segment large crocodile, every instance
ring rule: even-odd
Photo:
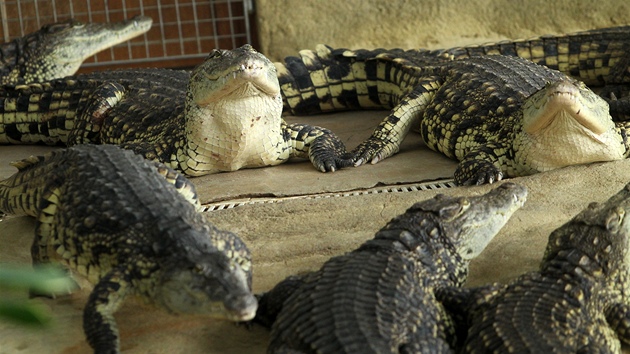
[[[153,160],[157,160],[190,176],[279,164],[293,157],[309,158],[319,171],[331,171],[352,164],[351,158],[344,159],[345,147],[337,137],[326,129],[296,123],[288,124],[281,118],[282,102],[275,68],[269,60],[250,46],[246,45],[233,50],[215,50],[192,72],[155,69],[96,72],[43,83],[0,88],[0,144],[17,143],[75,144],[86,143],[107,143],[120,145]]]
[[[495,55],[517,56],[562,72],[579,80],[592,87],[630,83],[630,26],[618,26],[556,35],[547,35],[526,39],[507,40],[499,42],[432,50],[419,50],[417,55],[432,57],[447,61],[464,59],[476,56]]]
[[[83,23],[72,19],[65,21],[43,26],[39,30],[0,45],[0,84],[21,84],[46,81],[75,74],[85,59],[103,50],[147,32],[151,27],[153,19],[143,16],[137,16],[127,20],[109,23]]]
[[[451,352],[455,339],[451,320],[434,296],[434,291],[443,286],[460,286],[466,280],[469,261],[481,252],[519,207],[525,202],[527,191],[524,187],[510,183],[506,183],[483,195],[471,197],[454,197],[441,195],[415,204],[403,214],[393,219],[371,239],[350,253],[330,259],[319,270],[303,275],[290,277],[259,297],[259,308],[254,320],[268,326],[272,326],[268,353],[390,353]]]
[[[135,154],[112,145],[91,145],[87,144],[53,152],[45,157],[32,157],[14,164],[20,171],[0,184],[0,212],[33,215],[38,222],[31,251],[34,265],[46,263],[55,256],[95,284],[84,311],[84,330],[90,344],[97,353],[116,353],[119,346],[118,332],[113,314],[128,296],[137,295],[170,312],[182,314],[199,314],[236,321],[253,319],[258,304],[251,291],[251,257],[246,245],[233,233],[219,230],[206,222],[193,203],[173,186],[195,193],[192,184],[176,172],[159,163],[150,162]]]
[[[583,84],[559,72],[518,57],[491,55],[451,61],[436,61],[433,55],[420,55],[418,51],[333,49],[319,45],[315,51],[300,51],[300,57],[290,57],[277,65],[286,110],[299,114],[365,108],[388,108],[392,109],[370,137],[353,151],[356,166],[369,161],[375,163],[397,152],[402,141],[413,125],[419,125],[423,140],[430,148],[460,161],[455,173],[455,181],[460,184],[491,183],[506,176],[520,176],[575,164],[622,159],[628,154],[626,131],[628,122],[612,122],[607,103]]]
[[[464,345],[465,353],[621,353],[620,340],[630,345],[630,303],[628,283],[630,279],[630,184],[603,203],[592,203],[572,219],[551,233],[539,271],[526,273],[506,285],[495,284],[473,289],[443,288],[437,295],[455,315],[464,319],[468,335]]]
[[[590,30],[558,35],[547,35],[527,39],[513,40],[507,40],[498,42],[428,51],[420,50],[418,54],[448,61],[486,55],[501,55],[518,56],[559,71],[585,83],[601,95],[610,105],[611,116],[616,120],[628,119],[630,111],[630,45],[630,26],[617,26]]]

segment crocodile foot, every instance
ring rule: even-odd
[[[503,174],[500,169],[495,166],[492,162],[484,160],[466,160],[468,161],[463,161],[458,165],[454,175],[455,182],[459,185],[473,185],[492,184],[492,183],[503,179]]]

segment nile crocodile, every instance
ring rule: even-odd
[[[518,57],[491,55],[452,61],[436,62],[434,56],[418,55],[418,51],[333,49],[319,45],[315,51],[300,51],[301,58],[289,57],[277,65],[286,110],[299,114],[363,108],[388,108],[393,109],[369,138],[352,151],[357,166],[369,161],[375,163],[397,152],[402,141],[413,125],[419,121],[420,133],[428,147],[460,162],[455,172],[455,179],[458,184],[491,183],[506,176],[521,176],[575,164],[622,159],[628,154],[626,131],[628,122],[612,122],[607,103],[583,84],[559,72]]]
[[[204,315],[236,321],[253,319],[258,303],[251,291],[251,257],[246,245],[233,233],[219,230],[206,222],[193,203],[172,185],[195,194],[192,184],[176,172],[159,163],[150,162],[133,153],[112,145],[92,145],[87,144],[53,152],[45,157],[32,157],[14,164],[20,171],[0,184],[0,212],[35,216],[37,223],[31,254],[35,265],[49,262],[54,256],[95,284],[84,310],[84,330],[89,343],[97,353],[116,353],[119,346],[118,331],[113,314],[128,296],[137,295],[172,313]]]
[[[473,289],[443,288],[438,296],[454,314],[464,314],[463,318],[467,319],[468,335],[464,347],[464,352],[471,353],[620,353],[620,340],[630,345],[630,303],[628,283],[630,279],[630,270],[628,262],[630,258],[630,184],[604,203],[592,203],[572,219],[551,233],[539,271],[524,274],[505,286],[496,284]]]
[[[628,120],[630,109],[630,98],[628,98],[630,89],[630,26],[618,26],[558,35],[546,35],[528,39],[508,40],[493,43],[434,50],[430,51],[420,50],[418,55],[434,57],[440,60],[448,61],[486,55],[501,55],[518,56],[559,71],[585,83],[601,95],[610,104],[611,116],[616,120]],[[624,97],[619,101],[617,97]]]
[[[21,84],[46,81],[75,74],[84,60],[103,50],[147,32],[151,27],[153,19],[143,16],[137,16],[128,20],[110,23],[84,23],[71,19],[66,21],[44,26],[39,30],[0,45],[0,84]]]
[[[433,50],[418,50],[419,55],[439,58],[447,61],[464,59],[476,56],[497,55],[517,56],[562,72],[579,80],[592,87],[620,84],[630,84],[630,26],[618,26],[557,35],[547,35],[526,39],[508,40],[492,43]]]
[[[350,253],[330,259],[319,270],[299,276],[290,277],[259,297],[259,308],[253,321],[272,326],[269,353],[346,353],[451,352],[454,341],[452,324],[440,303],[435,300],[434,290],[443,286],[461,286],[467,277],[468,263],[481,252],[517,209],[525,202],[527,191],[524,187],[510,183],[506,183],[483,195],[471,197],[453,197],[441,195],[415,204],[403,214],[393,219],[371,239]]]
[[[330,130],[296,123],[288,124],[281,118],[282,102],[275,67],[267,58],[248,45],[232,50],[214,50],[192,73],[164,69],[126,70],[90,73],[42,83],[0,88],[0,144],[38,143],[72,145],[83,143],[104,143],[115,144],[134,151],[149,159],[159,161],[191,177],[224,171],[280,164],[292,157],[309,158],[320,171],[332,171],[352,164],[351,158],[344,160],[345,146]]]

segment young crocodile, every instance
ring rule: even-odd
[[[34,265],[45,263],[55,256],[95,284],[84,311],[84,330],[89,343],[97,353],[118,353],[119,339],[114,313],[128,296],[137,295],[172,313],[204,315],[236,321],[253,319],[258,304],[251,291],[251,257],[246,245],[233,233],[219,230],[206,222],[193,203],[175,188],[194,194],[194,187],[181,175],[161,164],[148,161],[135,154],[112,145],[91,145],[87,144],[53,152],[45,157],[33,157],[14,164],[20,171],[0,184],[0,212],[33,215],[37,220],[35,237],[31,250]]]
[[[522,275],[505,286],[496,285],[474,289],[444,288],[438,295],[453,312],[468,319],[468,336],[463,350],[468,353],[621,353],[620,342],[630,343],[630,300],[628,291],[630,248],[630,184],[603,204],[593,203],[565,224],[551,233],[540,270]]]
[[[293,113],[307,113],[362,108],[393,108],[370,137],[352,151],[357,166],[369,161],[375,163],[397,152],[402,140],[418,120],[423,141],[432,149],[461,162],[454,173],[457,184],[474,184],[491,183],[506,176],[521,176],[575,164],[622,159],[628,154],[627,122],[614,123],[608,112],[608,104],[583,84],[559,72],[517,57],[494,55],[435,63],[435,56],[419,55],[417,51],[356,50],[334,49],[319,45],[316,51],[302,51],[299,58],[290,57],[277,64],[286,108]]]
[[[591,87],[630,83],[630,26],[617,26],[557,35],[547,35],[526,39],[506,40],[500,42],[433,50],[419,50],[416,55],[432,57],[446,61],[458,60],[476,56],[497,55],[517,56],[561,72],[585,83]]]
[[[151,27],[153,19],[143,16],[137,16],[128,20],[110,23],[89,23],[85,24],[71,19],[63,22],[47,25],[34,32],[0,45],[0,84],[21,84],[46,81],[75,74],[84,60],[103,50],[147,32]]]
[[[17,143],[75,144],[86,143],[104,143],[115,144],[134,151],[149,159],[159,161],[190,176],[198,176],[212,173],[280,164],[292,157],[309,158],[320,171],[332,171],[352,164],[351,158],[344,158],[345,146],[330,130],[296,123],[288,124],[281,118],[282,102],[275,67],[267,58],[248,45],[233,50],[213,50],[205,61],[190,73],[163,69],[98,72],[46,82],[0,89],[0,144]]]
[[[507,182],[484,195],[473,197],[453,197],[441,195],[415,204],[403,214],[393,219],[370,240],[348,254],[332,258],[317,271],[285,280],[259,298],[260,305],[255,320],[266,325],[272,325],[269,353],[351,353],[450,352],[454,340],[452,322],[434,296],[434,291],[443,286],[461,286],[466,279],[468,263],[481,252],[517,209],[525,202],[527,191],[524,187]]]
[[[610,104],[610,113],[614,120],[627,120],[630,115],[630,102],[628,85],[630,81],[630,26],[619,26],[557,35],[547,35],[528,39],[514,40],[509,40],[493,43],[427,51],[420,50],[418,55],[433,57],[440,60],[448,61],[486,55],[501,55],[518,56],[559,71],[585,83],[592,89],[596,90]]]

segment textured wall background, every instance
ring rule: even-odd
[[[524,38],[545,34],[569,32],[601,27],[630,24],[630,2],[617,0],[478,0],[474,1],[460,0],[301,0],[256,0],[261,47],[259,49],[274,61],[289,55],[295,55],[299,49],[312,49],[320,42],[336,47],[359,48],[437,48],[507,39]]]

